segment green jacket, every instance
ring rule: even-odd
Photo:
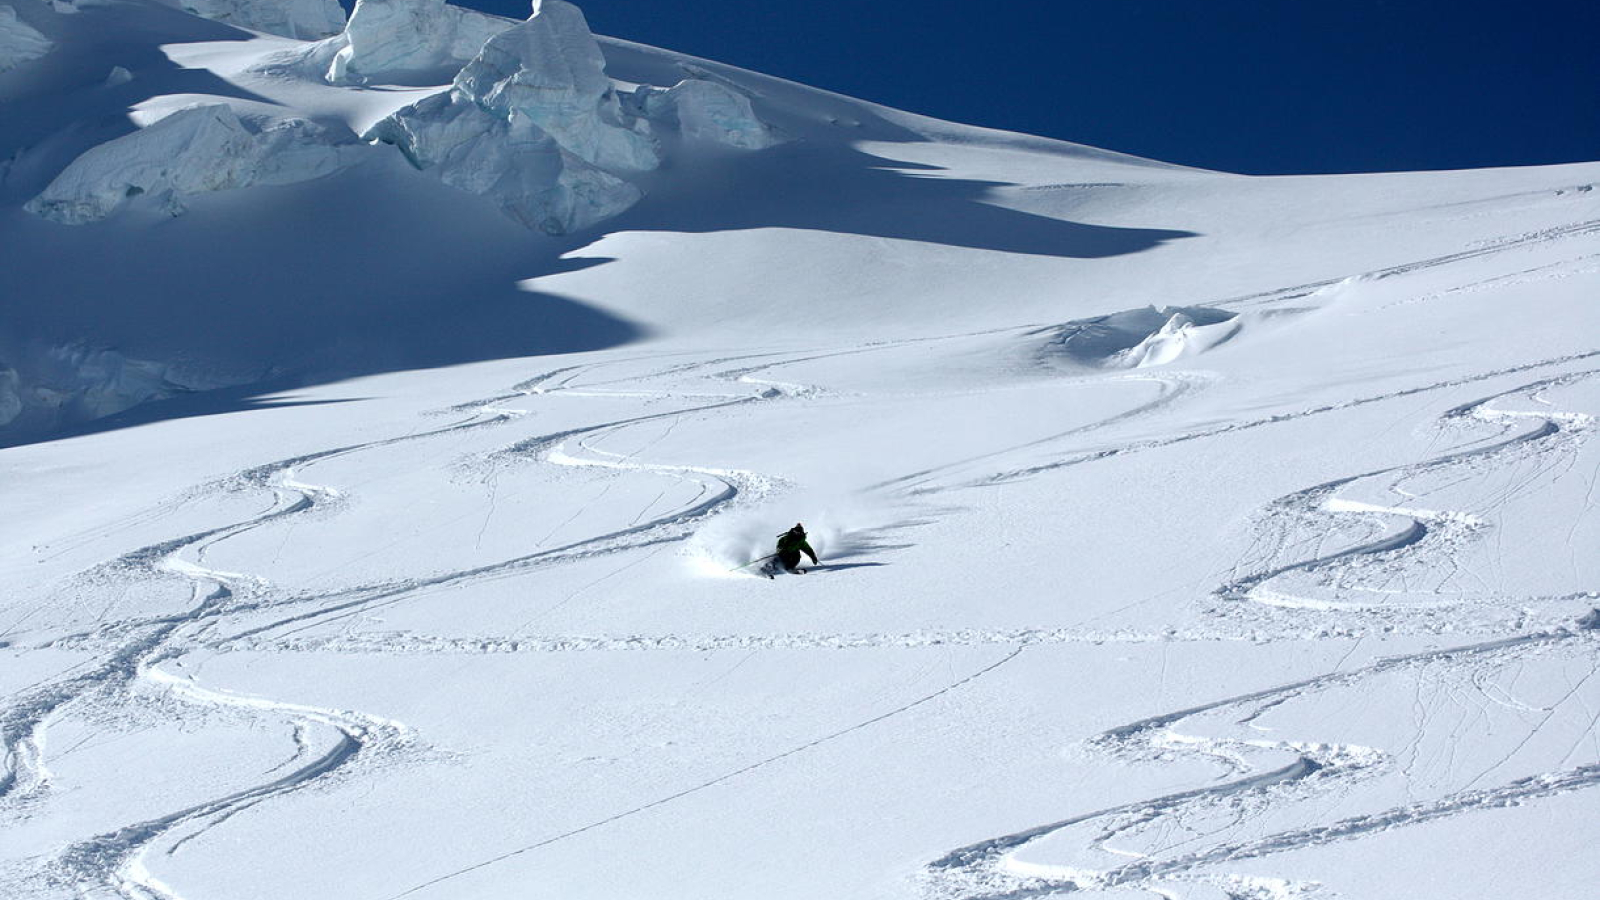
[[[817,556],[804,537],[793,532],[788,532],[778,537],[777,548],[779,553],[787,552],[800,551],[809,556],[814,564],[818,563]]]

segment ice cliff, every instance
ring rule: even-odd
[[[360,0],[342,34],[269,57],[257,70],[337,83],[404,83],[429,77],[451,80],[447,89],[403,108],[372,126],[363,137],[396,146],[412,164],[452,187],[489,198],[510,217],[534,230],[558,235],[594,225],[631,207],[644,195],[644,175],[657,168],[667,153],[711,146],[754,151],[779,142],[775,132],[758,118],[747,95],[718,82],[693,77],[668,88],[644,85],[620,91],[605,72],[606,60],[580,9],[564,0],[535,0],[530,18],[520,23],[452,7],[439,0]],[[84,152],[25,208],[62,224],[81,224],[105,218],[136,196],[158,197],[168,212],[180,213],[187,197],[207,192],[308,180],[347,166],[362,147],[306,120],[245,121],[223,103],[186,108],[136,132]],[[310,29],[310,0],[295,0],[279,8],[283,22]],[[247,7],[235,0],[230,16]]]
[[[268,374],[261,370],[226,372],[177,361],[162,362],[130,358],[114,350],[78,345],[19,344],[0,337],[0,428],[23,426],[34,431],[49,430],[109,416],[146,402],[253,381]]]
[[[370,129],[365,137],[396,145],[416,167],[435,173],[446,184],[491,198],[510,216],[529,227],[557,235],[585,227],[625,211],[643,195],[634,178],[657,167],[663,157],[656,126],[676,130],[688,143],[713,143],[754,150],[776,142],[772,130],[757,119],[746,97],[717,83],[689,80],[666,90],[645,86],[623,97],[606,75],[604,57],[580,10],[564,0],[541,0],[528,20],[490,37],[476,56],[459,71],[450,89],[400,110]]]
[[[479,54],[458,73],[451,89],[407,107],[375,125],[365,136],[396,145],[417,168],[433,171],[445,184],[490,197],[510,216],[529,227],[557,234],[588,226],[628,208],[642,196],[640,190],[613,172],[645,172],[660,162],[652,138],[629,127],[604,68],[604,59],[579,9],[560,0],[538,3],[531,18],[488,39]]]
[[[206,18],[249,29],[297,39],[319,39],[340,33],[345,23],[344,11],[337,0],[181,0],[180,6],[187,11]]]
[[[323,52],[333,51],[324,76],[331,84],[390,83],[437,83],[448,78],[476,56],[490,38],[514,25],[513,21],[449,5],[442,0],[359,0],[343,33],[327,42]]]
[[[698,79],[687,79],[665,91],[645,85],[635,91],[636,102],[646,116],[657,124],[676,127],[682,139],[689,144],[719,145],[740,149],[755,150],[773,146],[781,141],[773,129],[758,119],[748,98],[737,91],[716,82]]]
[[[38,31],[19,19],[15,9],[8,5],[0,5],[0,72],[4,72],[45,55],[53,45],[51,41]]]
[[[316,178],[348,165],[363,148],[347,135],[341,136],[309,120],[294,118],[247,124],[226,104],[189,106],[133,133],[92,148],[77,158],[24,208],[61,224],[82,224],[105,218],[133,198],[146,195],[160,198],[169,214],[182,213],[187,196],[263,184],[287,184]]]

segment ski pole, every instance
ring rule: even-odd
[[[769,560],[777,556],[777,553],[773,553],[739,566],[737,566],[728,570],[730,572],[737,571],[755,564]]]

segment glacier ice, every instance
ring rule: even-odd
[[[456,76],[455,89],[462,95],[507,118],[521,115],[550,135],[567,151],[605,170],[644,171],[657,167],[659,160],[655,144],[649,136],[629,128],[606,72],[604,57],[580,10],[564,0],[536,0],[533,15],[526,21],[488,40],[477,57]]]
[[[185,107],[138,131],[94,147],[77,158],[25,207],[28,211],[63,224],[81,224],[105,218],[130,199],[142,195],[164,195],[169,212],[182,212],[184,196],[263,184],[287,184],[319,177],[350,164],[362,147],[307,119],[277,119],[258,129],[248,127],[225,103]]]
[[[396,145],[417,168],[433,171],[445,184],[490,197],[511,217],[531,228],[557,234],[582,228],[625,210],[642,196],[640,189],[617,174],[645,171],[659,164],[655,144],[648,135],[629,128],[609,79],[604,75],[604,58],[577,7],[559,0],[538,3],[530,19],[488,39],[478,56],[458,73],[452,88],[401,109],[369,130],[365,137]]]
[[[43,343],[0,341],[0,427],[12,431],[45,431],[112,415],[143,403],[193,391],[211,390],[251,382],[268,374],[260,369],[230,371],[179,361],[162,362],[133,358],[118,351],[81,344],[47,345]]]
[[[206,18],[249,29],[297,39],[319,39],[338,34],[345,25],[344,12],[337,0],[181,0],[181,7],[186,11]]]
[[[647,85],[621,96],[606,73],[604,57],[579,8],[562,0],[536,0],[531,18],[488,37],[475,57],[458,71],[450,89],[402,108],[367,131],[365,138],[396,145],[415,167],[432,172],[446,184],[493,199],[508,215],[531,228],[558,234],[583,228],[624,211],[644,195],[636,180],[662,163],[655,127],[678,131],[684,143],[760,150],[780,141],[773,129],[758,119],[746,95],[714,81],[692,78],[665,90]]]
[[[0,72],[4,72],[43,56],[53,47],[52,42],[37,30],[19,19],[14,7],[0,4]]]
[[[340,84],[428,81],[430,76],[447,78],[477,55],[491,37],[512,27],[513,21],[446,4],[443,0],[358,0],[342,34],[328,42],[335,49],[324,76],[329,83]]]
[[[637,187],[572,155],[524,116],[502,117],[452,92],[433,95],[377,124],[366,136],[396,145],[417,168],[435,173],[446,185],[493,199],[507,215],[530,228],[553,234],[566,233],[606,219],[632,206],[643,195]]]
[[[782,142],[772,128],[757,117],[748,98],[744,94],[717,82],[703,79],[687,79],[664,91],[644,85],[636,93],[636,101],[652,121],[675,123],[683,140],[692,143],[719,145],[750,150],[763,149]]]

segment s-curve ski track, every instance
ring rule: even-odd
[[[1283,899],[1340,895],[1340,885],[1263,872],[1273,861],[1578,796],[1600,782],[1596,717],[1600,646],[1585,563],[1558,547],[1544,560],[1514,529],[1547,494],[1564,497],[1562,531],[1574,540],[1593,511],[1598,349],[1506,360],[1299,397],[1246,396],[1251,414],[1221,417],[1230,375],[1199,364],[1130,371],[1061,371],[1037,364],[1041,327],[1031,324],[962,334],[768,350],[601,353],[435,399],[394,432],[247,466],[112,527],[92,522],[72,540],[109,551],[98,562],[5,610],[4,650],[72,660],[0,696],[0,826],[27,834],[31,850],[0,865],[4,896],[202,900],[208,858],[245,829],[297,823],[302,803],[408,787],[414,803],[453,807],[470,776],[516,781],[493,767],[515,759],[519,784],[549,779],[551,795],[509,823],[502,808],[440,827],[479,829],[363,871],[349,895],[373,898],[479,896],[527,878],[560,878],[561,855],[599,837],[674,859],[680,811],[721,808],[750,819],[821,808],[863,779],[941,823],[924,837],[906,817],[877,812],[875,836],[900,856],[854,858],[846,868],[889,872],[900,896],[997,900],[1086,892]],[[1239,505],[1190,538],[1212,555],[1144,598],[1072,584],[1031,608],[991,586],[1001,575],[941,564],[963,536],[1001,554],[1012,540],[1060,547],[1040,512],[1079,503],[1077,514],[1172,527],[1149,511],[1188,508],[1147,474],[1189,453],[1207,473],[1324,424],[1352,458],[1330,451],[1220,498]],[[835,474],[864,513],[822,530],[838,568],[799,586],[691,569],[744,522],[764,542],[777,509],[843,507],[808,496],[820,470]],[[172,795],[135,796],[83,815],[71,766],[103,743],[139,733],[164,748],[129,764],[142,778],[192,765],[182,739],[212,730],[287,750],[270,766],[205,759]],[[516,681],[529,708],[570,699],[565,718],[495,719],[467,738],[449,728],[504,700]],[[920,404],[981,415],[987,406],[1026,410],[965,434],[912,420]],[[1092,674],[1133,658],[1161,663],[1126,675],[1130,694],[1087,712]],[[1070,768],[1107,799],[1087,804],[1025,784]],[[1227,673],[1168,688],[1167,656],[1184,652]],[[1270,310],[1337,281],[1216,302]],[[1491,248],[1383,271],[1392,280],[1482,259]],[[981,373],[961,389],[926,376],[955,359]],[[891,454],[859,436],[925,426]],[[145,536],[171,519],[185,527],[116,552],[122,529]],[[348,815],[381,824],[386,808],[349,802]],[[326,549],[326,565],[294,567],[302,547]],[[803,441],[836,434],[828,461]],[[1033,553],[1040,582],[1057,560]]]

